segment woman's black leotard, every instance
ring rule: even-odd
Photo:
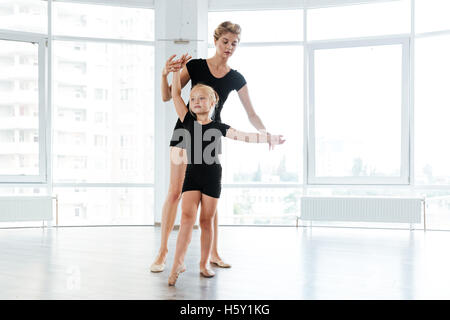
[[[191,59],[186,65],[191,81],[191,88],[197,84],[200,83],[211,86],[219,95],[219,101],[214,111],[212,119],[218,122],[221,122],[220,113],[227,98],[230,92],[234,90],[238,91],[246,84],[246,80],[238,71],[231,69],[226,75],[221,78],[217,78],[212,75],[205,59]],[[178,119],[174,129],[174,133],[170,142],[170,146],[175,146],[185,148],[184,139],[175,133],[177,129],[183,128],[181,121]],[[220,144],[219,146],[219,154],[220,152]]]
[[[193,114],[188,111],[182,123],[186,136],[185,144],[188,160],[182,192],[197,190],[209,196],[216,198],[220,198],[221,186],[222,168],[219,159],[219,154],[218,150],[222,136],[226,136],[227,130],[231,127],[226,124],[215,121],[203,125],[196,121]]]

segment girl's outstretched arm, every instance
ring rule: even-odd
[[[231,139],[245,142],[250,143],[269,143],[270,145],[274,145],[283,144],[285,141],[282,135],[272,135],[269,133],[249,133],[241,131],[231,128],[230,127],[227,131],[226,137]]]
[[[184,101],[181,96],[181,88],[180,75],[180,71],[173,71],[173,75],[171,91],[174,104],[175,105],[175,109],[181,121],[183,122],[185,116],[188,111],[188,109]]]

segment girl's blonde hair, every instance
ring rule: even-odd
[[[238,41],[240,41],[241,28],[239,24],[236,24],[229,21],[224,21],[226,22],[223,22],[215,29],[214,34],[214,38],[216,41],[223,35],[227,33],[231,33],[237,35],[238,37]]]
[[[210,86],[204,84],[198,83],[191,89],[191,94],[196,90],[200,90],[200,89],[204,90],[207,94],[210,100],[213,101],[213,105],[211,108],[213,111],[213,107],[216,106],[219,101],[219,97],[216,91]],[[189,111],[193,114],[190,107],[189,106]]]

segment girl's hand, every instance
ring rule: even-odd
[[[282,135],[272,135],[264,129],[260,129],[259,132],[261,135],[265,136],[266,141],[269,145],[269,151],[274,149],[275,145],[282,144],[285,142]]]
[[[178,71],[180,68],[180,63],[179,59],[174,61],[173,60],[176,56],[176,54],[170,56],[168,60],[167,60],[162,72],[162,74],[165,78],[170,72]]]
[[[176,72],[180,70],[185,67],[187,63],[192,57],[186,53],[187,54],[182,55],[179,59],[175,60],[173,60],[176,56],[176,54],[172,55],[166,62],[165,66],[163,69],[162,74],[165,78],[170,72]]]
[[[269,146],[269,150],[273,150],[275,145],[280,145],[284,143],[287,140],[283,139],[283,135],[272,135],[269,133],[267,133],[267,138]]]

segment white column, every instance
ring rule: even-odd
[[[207,28],[208,0],[155,0],[155,177],[154,210],[155,224],[161,223],[161,212],[168,191],[170,174],[169,149],[169,143],[177,118],[172,101],[166,102],[162,101],[160,89],[161,85],[161,73],[166,60],[173,54],[181,55],[188,52],[193,58],[206,58],[207,52]],[[191,86],[188,82],[182,93],[186,102]],[[189,43],[179,44],[167,39],[181,39],[190,39]],[[181,211],[179,206],[175,225],[180,223]],[[168,78],[170,83],[172,76]]]

